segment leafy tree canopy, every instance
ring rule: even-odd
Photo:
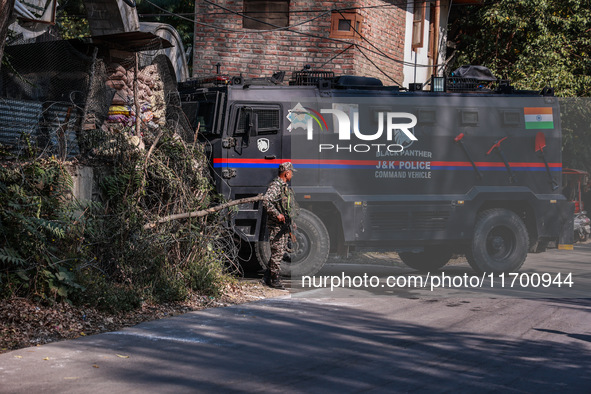
[[[549,85],[555,88],[558,95],[568,97],[591,96],[591,0],[502,0],[488,3],[481,6],[453,7],[454,11],[450,39],[456,42],[457,48],[455,64],[480,64],[488,67],[499,77],[510,79],[516,87],[526,89],[539,89]]]
[[[562,102],[563,156],[563,166],[591,171],[591,105],[588,98],[591,94],[591,0],[503,0],[487,2],[479,6],[462,6],[452,7],[449,39],[456,44],[453,69],[465,64],[485,65],[498,77],[509,80],[518,89],[540,90],[546,86],[554,87],[557,96],[573,98]]]
[[[140,21],[166,23],[172,25],[178,31],[183,43],[185,49],[193,47],[193,36],[194,26],[192,22],[195,9],[195,0],[136,0],[137,10],[140,17]]]
[[[193,46],[193,23],[191,22],[195,9],[195,0],[183,0],[179,1],[169,0],[136,0],[136,6],[140,21],[166,23],[172,25],[179,33],[183,42],[185,49]],[[60,30],[61,37],[65,39],[75,38],[89,36],[90,32],[88,25],[85,8],[83,0],[66,0],[59,3],[57,14],[57,23]]]

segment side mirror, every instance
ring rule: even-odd
[[[242,141],[244,147],[249,145],[250,136],[253,135],[253,136],[257,134],[258,126],[258,114],[254,113],[251,109],[247,109],[249,110],[245,113],[245,122],[244,133]]]
[[[257,114],[253,112],[252,108],[247,107],[245,108],[240,108],[237,115],[236,126],[234,133],[235,136],[243,136],[251,134],[256,135],[258,127],[258,118]]]
[[[251,111],[248,111],[246,115],[246,134],[249,135],[256,135],[258,130],[258,114],[255,113]]]

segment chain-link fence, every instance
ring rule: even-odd
[[[18,156],[33,149],[35,154],[55,156],[64,159],[76,157],[92,157],[108,155],[122,136],[129,140],[135,136],[139,145],[145,133],[153,133],[156,128],[165,126],[173,129],[186,140],[192,141],[193,135],[181,109],[173,67],[167,57],[157,50],[158,40],[138,44],[118,43],[129,50],[113,50],[113,45],[96,45],[77,40],[71,40],[7,46],[5,52],[6,62],[0,70],[0,142],[3,155]],[[136,111],[140,120],[136,123]],[[144,48],[151,52],[141,53]],[[139,72],[135,73],[136,61]]]

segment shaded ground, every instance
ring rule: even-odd
[[[0,353],[31,346],[41,345],[47,343],[86,336],[133,326],[139,323],[178,315],[193,311],[214,307],[233,305],[280,295],[286,292],[268,288],[259,284],[254,280],[240,282],[227,288],[224,296],[218,299],[195,295],[188,301],[173,304],[157,305],[145,303],[137,310],[112,314],[104,312],[91,308],[77,307],[66,303],[62,303],[51,306],[41,305],[22,298],[13,298],[5,300],[0,300]]]
[[[526,300],[513,298],[497,299],[485,298],[394,297],[301,299],[286,296],[222,308],[213,308],[141,324],[123,330],[14,351],[0,356],[0,391],[26,394],[38,392],[59,393],[185,393],[206,392],[357,393],[361,392],[430,393],[536,393],[540,392],[575,393],[589,392],[591,385],[591,301],[582,299]]]
[[[268,288],[259,284],[260,275],[254,271],[249,273],[250,277],[239,282],[235,286],[226,288],[226,295],[218,300],[195,295],[191,300],[181,303],[162,305],[145,304],[138,310],[125,313],[111,314],[88,308],[75,307],[68,304],[60,304],[52,306],[42,306],[25,299],[18,298],[0,301],[0,353],[25,347],[38,345],[67,339],[71,339],[116,330],[143,322],[169,317],[207,308],[237,304],[283,295],[287,292]],[[379,251],[360,251],[352,253],[347,259],[330,257],[327,268],[332,264],[355,264],[362,267],[366,264],[406,268],[395,252]],[[454,256],[447,266],[455,266],[467,265],[464,256]],[[553,259],[554,254],[531,255],[532,259],[542,257]],[[591,241],[575,244],[576,249],[591,244]],[[555,255],[570,259],[570,253]]]

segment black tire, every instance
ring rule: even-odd
[[[551,240],[544,239],[544,240],[537,241],[539,242],[535,245],[535,251],[534,249],[533,253],[542,253],[547,251],[550,241]],[[530,249],[530,252],[533,252],[532,251]]]
[[[481,212],[478,216],[474,231],[474,237],[471,244],[468,248],[466,255],[469,264],[476,272],[492,272],[497,273],[517,271],[523,264],[527,256],[529,245],[529,238],[526,226],[517,214],[507,209],[491,209]]]
[[[575,229],[573,239],[574,239],[574,243],[575,243],[579,242],[582,238],[582,235],[580,231]]]
[[[330,241],[328,232],[322,221],[313,213],[304,209],[301,209],[298,216],[295,220],[297,227],[295,234],[297,242],[291,246],[294,251],[290,256],[291,261],[282,260],[280,274],[283,276],[293,276],[312,275],[318,272],[323,266],[327,260],[330,249]],[[262,241],[257,243],[255,250],[260,264],[263,268],[267,267],[271,253],[268,241]]]
[[[430,247],[426,247],[424,251],[420,252],[402,252],[398,253],[399,256],[404,263],[411,268],[412,268],[421,272],[429,272],[436,271],[443,267],[448,263],[452,256],[452,251],[448,248],[444,246],[432,246]]]

